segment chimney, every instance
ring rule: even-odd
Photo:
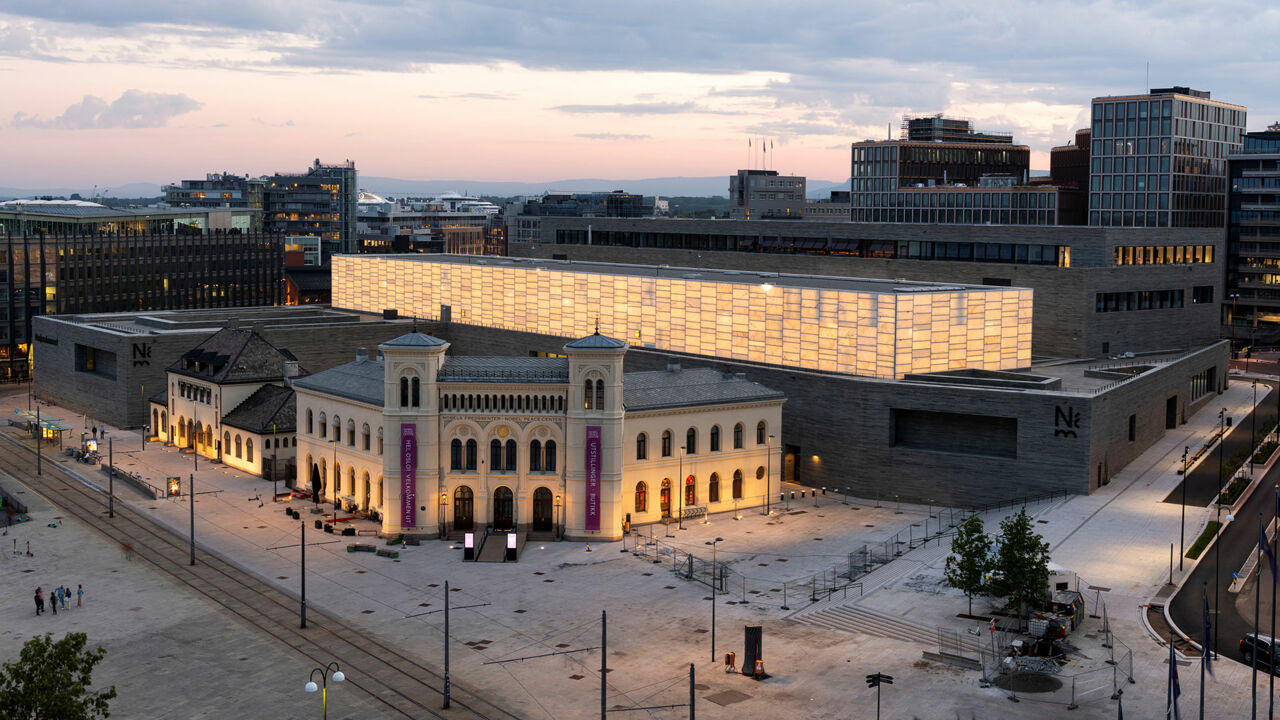
[[[359,347],[356,351],[356,362],[362,362],[368,360],[368,354],[367,349],[363,347]]]
[[[295,360],[286,360],[283,364],[283,376],[287,387],[292,387],[292,382],[299,374],[299,362]]]
[[[667,372],[678,372],[680,369],[680,360],[676,357],[672,356],[668,357],[667,364]]]

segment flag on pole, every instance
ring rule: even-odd
[[[1172,635],[1169,644],[1169,680],[1171,688],[1171,714],[1174,720],[1180,720],[1180,715],[1178,707],[1178,699],[1181,693],[1177,670],[1176,660]]]
[[[989,626],[991,635],[995,633],[997,629],[997,626],[995,618],[991,618]]]
[[[1212,676],[1213,672],[1211,660],[1212,656],[1209,652],[1209,648],[1212,641],[1212,623],[1207,595],[1207,588],[1202,588],[1203,606],[1203,631],[1204,635],[1202,649],[1203,662],[1206,670]]]

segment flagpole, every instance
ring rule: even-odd
[[[1270,634],[1273,640],[1276,636],[1277,586],[1280,582],[1277,578],[1275,566],[1271,565],[1271,569],[1273,581],[1271,611],[1271,627]],[[1269,689],[1268,720],[1272,720],[1275,700],[1275,689],[1276,661],[1274,647],[1269,676]],[[1276,485],[1274,489],[1276,498],[1275,534],[1272,541],[1272,558],[1276,557],[1276,543],[1280,538],[1280,485]],[[1277,387],[1278,396],[1280,394],[1280,383]],[[1280,423],[1280,416],[1277,421]]]
[[[1252,720],[1257,720],[1257,678],[1259,619],[1261,572],[1261,562],[1262,550],[1266,543],[1266,538],[1262,518],[1262,511],[1258,512],[1259,545],[1256,549],[1255,595],[1254,649],[1250,654],[1252,667],[1251,688],[1251,699],[1252,705],[1251,716]],[[1274,663],[1274,647],[1271,654]]]
[[[1204,630],[1206,638],[1202,643],[1202,657],[1200,677],[1199,720],[1204,720],[1205,700],[1205,677],[1208,664],[1210,662],[1208,653],[1209,619],[1207,612],[1207,581],[1204,581],[1202,587],[1202,595],[1206,610],[1204,621],[1206,625]]]

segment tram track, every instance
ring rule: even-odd
[[[442,675],[393,647],[363,635],[348,624],[308,606],[308,629],[298,628],[297,601],[215,554],[205,550],[195,566],[188,565],[189,541],[122,503],[116,503],[115,518],[107,521],[104,495],[88,486],[53,459],[44,456],[45,475],[37,475],[35,451],[6,431],[0,444],[0,465],[61,509],[120,546],[132,545],[134,555],[322,667],[333,660],[346,668],[359,669],[355,675],[347,673],[347,681],[393,711],[407,718],[475,718],[481,720],[515,719],[519,716],[450,681],[451,709],[439,710],[444,680]]]

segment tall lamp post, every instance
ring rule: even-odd
[[[331,676],[335,683],[341,683],[346,679],[337,662],[330,662],[323,668],[316,668],[311,671],[308,681],[304,687],[306,692],[311,693],[321,690],[322,695],[322,720],[327,720],[327,681]],[[320,674],[321,679],[319,686],[315,681],[316,672]]]
[[[712,580],[711,585],[712,593],[711,597],[712,603],[711,626],[711,660],[715,663],[716,657],[715,641],[716,637],[716,594],[718,591],[718,567],[716,563],[716,551],[718,543],[723,541],[723,537],[717,537],[713,540],[704,544],[711,546],[713,551],[712,572]]]
[[[1225,442],[1225,416],[1228,409],[1222,408],[1219,413],[1220,424],[1219,441],[1218,486],[1219,495],[1221,495],[1223,484],[1223,457]]]
[[[679,475],[678,486],[676,489],[678,497],[678,529],[683,530],[682,520],[683,516],[683,500],[686,480],[683,473],[683,458],[686,451],[686,445],[681,445],[679,449]]]
[[[273,456],[271,469],[271,473],[273,484],[273,504],[276,500],[278,492],[277,482],[278,458],[278,440],[276,427],[276,423],[272,422]]]
[[[1212,629],[1214,658],[1218,658],[1219,642],[1219,629],[1220,621],[1219,598],[1220,576],[1221,567],[1220,562],[1221,547],[1220,538],[1222,531],[1221,515],[1222,505],[1216,504],[1218,521],[1218,525],[1215,535],[1215,573],[1214,612],[1215,616]],[[1228,512],[1226,519],[1229,523],[1234,520],[1234,516]]]
[[[563,524],[561,514],[562,498],[558,493],[555,497],[555,508],[556,526],[557,524],[555,535],[556,540],[561,540],[563,536],[562,532]]]
[[[338,514],[339,490],[341,479],[337,459],[337,453],[341,429],[339,428],[337,432],[338,436],[332,441],[333,445],[333,462],[331,468],[333,475],[330,487],[331,499],[334,505],[334,519],[333,521],[336,525]]]
[[[1189,446],[1184,446],[1184,451],[1182,457],[1182,484],[1180,542],[1179,571],[1183,571],[1183,558],[1185,555],[1185,516],[1187,484],[1188,480],[1187,475]]]
[[[1248,447],[1249,451],[1249,472],[1250,480],[1252,480],[1254,472],[1254,451],[1256,443],[1257,400],[1257,380],[1252,380],[1253,400],[1251,408],[1251,436]]]
[[[772,461],[771,444],[775,437],[771,434],[766,437],[766,510],[765,515],[768,516],[772,515],[770,506],[771,500],[771,469]]]
[[[448,496],[447,492],[441,492],[439,499],[439,514],[438,518],[439,532],[440,539],[444,539],[447,535],[446,528],[446,520]]]

